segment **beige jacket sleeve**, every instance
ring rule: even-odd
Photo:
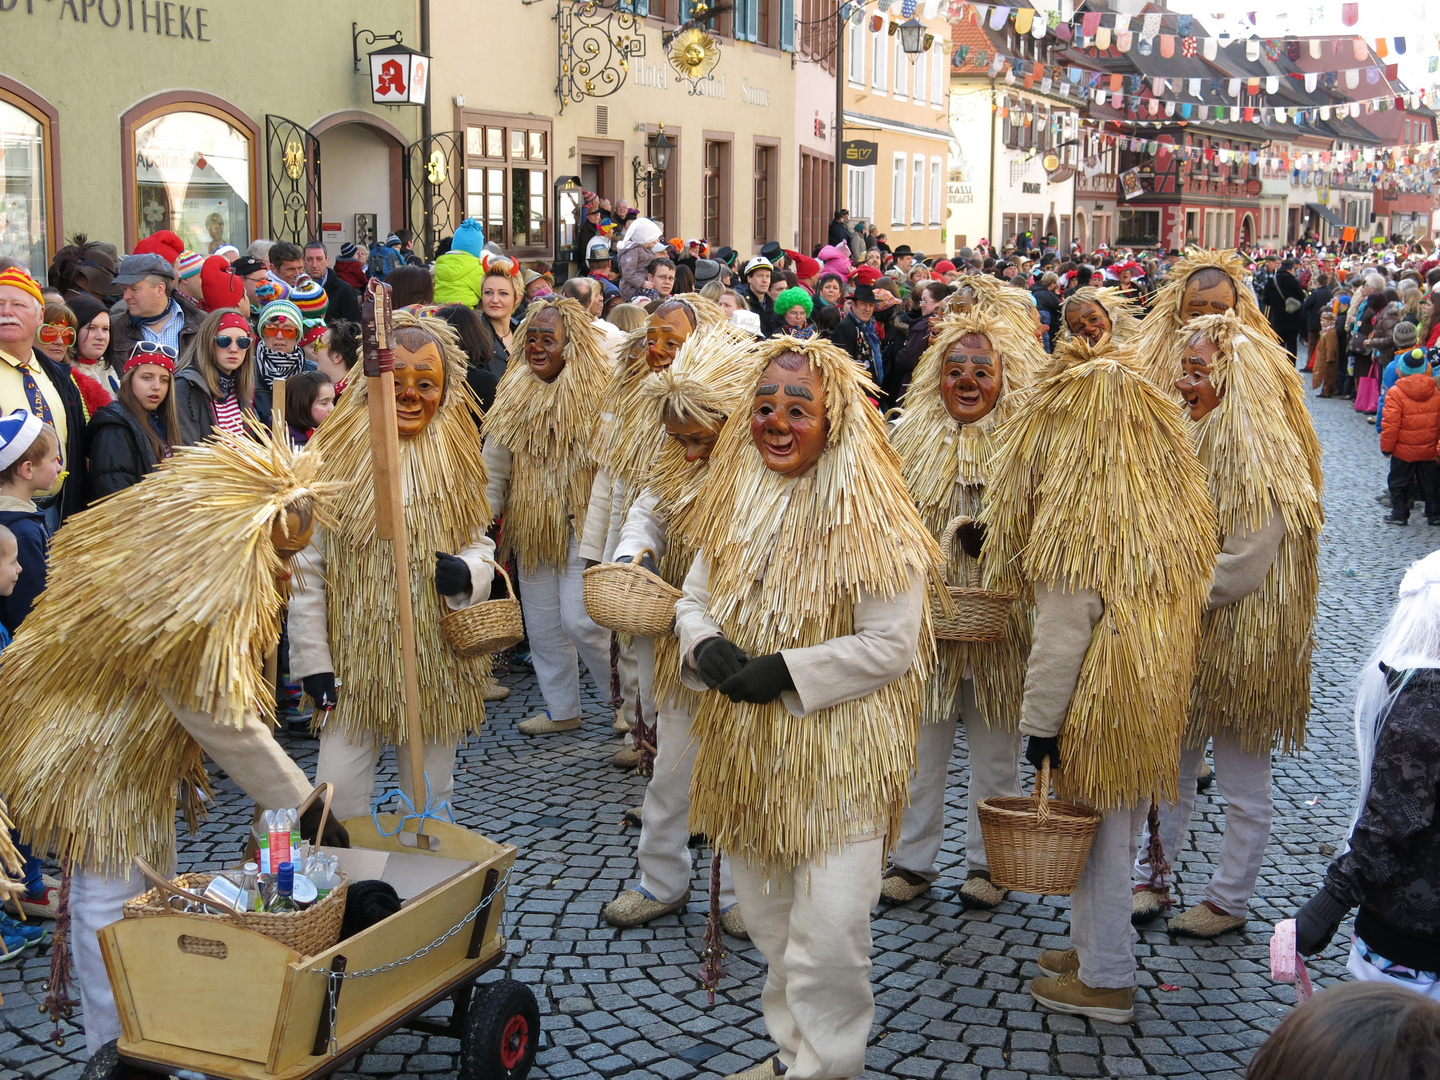
[[[781,701],[792,715],[802,716],[870,694],[903,675],[913,663],[922,623],[926,592],[923,575],[911,571],[909,590],[895,597],[882,598],[863,593],[854,608],[854,633],[829,640],[818,646],[780,651],[796,689],[782,693]],[[708,689],[694,667],[694,648],[711,637],[721,636],[720,627],[705,613],[709,601],[708,562],[698,556],[686,579],[681,600],[676,605],[676,632],[681,644],[681,677],[683,684],[698,690]]]
[[[262,809],[294,808],[312,791],[312,784],[300,768],[276,741],[270,728],[255,714],[247,713],[243,728],[217,724],[209,714],[177,708],[167,699],[177,720],[216,764],[226,771],[239,787]]]
[[[1272,500],[1271,513],[1259,530],[1252,533],[1226,536],[1217,559],[1206,610],[1212,610],[1236,603],[1260,587],[1274,563],[1279,547],[1287,532],[1284,517]]]
[[[487,484],[486,495],[494,518],[499,518],[504,512],[508,493],[508,489],[513,470],[513,454],[509,448],[495,439],[485,439],[482,453],[487,475]]]
[[[450,610],[460,610],[478,602],[488,600],[494,575],[495,542],[488,536],[481,534],[478,538],[455,554],[470,567],[472,588],[466,593],[443,597]]]
[[[327,570],[324,532],[318,525],[314,531],[311,544],[291,561],[292,578],[287,620],[291,677],[297,680],[309,675],[334,671],[328,632],[328,617],[325,576]]]
[[[611,520],[611,510],[614,492],[614,484],[608,469],[600,466],[595,473],[586,513],[583,533],[579,538],[578,554],[582,560],[591,560],[598,563],[604,561]]]
[[[1019,730],[1022,734],[1044,737],[1056,737],[1063,726],[1094,629],[1104,613],[1104,603],[1098,592],[1087,589],[1071,590],[1063,584],[1048,586],[1037,584],[1034,591],[1035,611],[1032,643],[1024,685]]]
[[[646,548],[653,552],[657,564],[665,553],[667,538],[667,527],[659,508],[659,497],[653,488],[646,488],[632,505],[621,528],[613,557],[615,561],[634,556]]]

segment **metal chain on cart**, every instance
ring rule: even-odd
[[[411,954],[383,965],[359,971],[339,971],[328,968],[308,968],[309,973],[321,974],[327,977],[327,1002],[329,1013],[329,1055],[334,1058],[338,1053],[337,1016],[339,987],[343,981],[370,977],[391,971],[422,958],[441,946],[475,920],[507,886],[514,867],[512,863],[493,887],[469,913],[456,924],[435,940]]]

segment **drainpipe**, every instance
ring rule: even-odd
[[[430,0],[419,0],[419,19],[420,51],[427,56],[431,54],[431,16]],[[425,151],[421,158],[429,157],[430,139],[433,133],[432,122],[432,95],[427,84],[427,94],[421,110],[421,128],[422,146]],[[427,212],[425,216],[423,241],[427,258],[434,250],[435,241],[433,216]]]
[[[995,173],[997,150],[996,120],[997,116],[994,80],[992,78],[990,88],[992,113],[991,122],[990,155],[990,175],[987,216],[987,239],[991,242],[992,252],[994,248],[994,238],[1000,233],[995,227],[994,215],[995,203],[995,191],[998,184],[998,179]]]

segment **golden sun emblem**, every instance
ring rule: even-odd
[[[702,79],[710,73],[718,63],[720,56],[719,43],[712,34],[692,26],[676,36],[668,48],[667,58],[670,65],[680,77],[692,81]]]

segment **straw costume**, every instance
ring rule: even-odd
[[[1070,330],[1067,313],[1075,311],[1087,302],[1096,305],[1103,313],[1109,325],[1108,336],[1118,345],[1124,345],[1138,334],[1141,326],[1138,307],[1128,301],[1120,289],[1113,287],[1099,287],[1087,286],[1079,289],[1065,299],[1061,306],[1059,324],[1055,329],[1056,342],[1080,336]]]
[[[989,526],[982,565],[987,587],[1033,588],[1036,613],[1019,730],[1030,737],[1026,758],[1037,765],[1048,757],[1060,765],[1055,784],[1062,796],[1092,805],[1105,814],[1071,904],[1074,952],[1041,956],[1041,969],[1057,974],[1031,983],[1031,994],[1043,1005],[1116,1022],[1130,1020],[1135,977],[1129,889],[1137,832],[1152,796],[1174,802],[1185,710],[1194,676],[1200,625],[1216,551],[1214,515],[1198,461],[1176,407],[1143,378],[1130,355],[1110,343],[1062,342],[1058,370],[1040,385],[998,433],[982,518]],[[1076,467],[1076,463],[1105,463],[1105,467]]]
[[[1017,727],[1031,632],[1025,604],[1012,606],[1004,640],[994,642],[937,641],[936,673],[928,682],[916,774],[910,785],[910,803],[881,893],[889,900],[907,903],[938,877],[935,867],[943,838],[946,777],[960,718],[964,721],[971,773],[966,837],[967,879],[959,892],[963,904],[993,908],[1004,894],[992,885],[975,807],[981,798],[1017,794],[1021,739]],[[907,485],[927,527],[939,540],[954,517],[979,518],[995,428],[1014,411],[1039,366],[1049,359],[1026,327],[1020,327],[984,301],[977,308],[945,319],[937,340],[920,359],[906,402],[908,407],[892,430],[891,443],[903,461]],[[998,388],[992,409],[976,422],[963,423],[949,413],[940,387],[951,351],[964,358],[972,351],[979,334],[998,360]],[[958,538],[951,546],[946,580],[958,585],[979,586],[979,569]],[[962,388],[976,384],[962,379]]]
[[[612,925],[637,926],[687,905],[692,877],[692,859],[689,843],[690,784],[696,749],[691,727],[701,695],[679,682],[680,658],[677,638],[671,633],[660,638],[635,638],[642,698],[657,701],[654,760],[645,794],[636,856],[639,869],[638,886],[622,891],[601,913]],[[652,427],[665,433],[668,425],[683,433],[705,431],[716,437],[729,416],[744,412],[751,389],[753,338],[705,331],[690,335],[669,368],[645,375],[634,411],[649,415]],[[681,586],[696,554],[692,538],[697,526],[698,495],[709,468],[708,452],[698,459],[667,433],[644,485],[627,514],[615,550],[615,561],[631,561],[651,551],[659,574],[671,585]],[[744,935],[743,921],[736,900],[728,859],[722,859],[718,901],[722,924],[733,934]],[[636,423],[636,438],[646,438]]]
[[[593,449],[597,465],[578,553],[587,566],[612,560],[626,513],[644,485],[664,435],[643,392],[647,375],[670,363],[677,351],[695,334],[726,326],[732,335],[743,333],[729,323],[723,309],[695,293],[671,297],[657,306],[642,325],[623,337],[618,358],[603,394],[604,408],[596,428]],[[638,697],[645,713],[654,719],[657,707],[640,684],[649,682],[650,674],[641,672],[636,647],[627,634],[618,636],[611,654],[621,693],[621,705],[613,726],[617,732],[629,732]],[[625,746],[612,759],[612,763],[629,769],[639,764],[639,751]]]
[[[877,390],[850,358],[827,341],[786,338],[761,342],[748,369],[754,402],[732,417],[720,434],[700,496],[693,539],[700,553],[685,580],[676,620],[685,685],[704,692],[692,728],[698,743],[691,787],[691,825],[729,854],[747,930],[770,964],[763,1000],[767,1025],[791,1080],[851,1077],[861,1072],[874,1006],[869,980],[869,912],[878,899],[885,849],[897,832],[913,765],[925,683],[935,658],[926,591],[939,580],[939,549],[914,508],[878,413],[866,398]],[[790,476],[768,465],[782,456],[793,464]]]
[[[1217,514],[1221,549],[1202,626],[1199,671],[1191,695],[1186,739],[1180,760],[1179,802],[1160,808],[1160,839],[1166,857],[1173,863],[1186,841],[1206,744],[1213,738],[1219,791],[1226,801],[1225,830],[1218,868],[1205,893],[1206,901],[1170,921],[1170,930],[1208,938],[1242,926],[1268,840],[1273,810],[1270,755],[1302,748],[1310,700],[1310,661],[1318,579],[1318,545],[1323,516],[1318,489],[1319,465],[1306,441],[1296,437],[1284,413],[1285,383],[1301,381],[1284,349],[1270,338],[1252,338],[1233,313],[1193,318],[1179,334],[1187,343],[1199,334],[1216,344],[1207,379],[1221,399],[1192,425],[1192,436]],[[1164,890],[1170,882],[1163,873],[1156,884]],[[1139,885],[1151,879],[1148,866]]]
[[[370,812],[379,757],[387,745],[395,747],[401,788],[416,809],[451,800],[455,748],[484,721],[483,693],[490,676],[490,657],[460,658],[445,641],[439,623],[444,614],[490,598],[494,544],[485,534],[491,519],[477,421],[480,409],[465,380],[465,358],[450,327],[442,319],[395,311],[397,406],[406,405],[401,364],[412,367],[433,350],[443,368],[442,396],[432,418],[414,435],[402,434],[399,444],[415,623],[427,792],[410,792],[409,743],[401,707],[403,679],[392,548],[376,533],[368,390],[364,380],[354,380],[313,441],[325,461],[322,477],[342,485],[333,527],[318,531],[299,568],[289,614],[290,669],[315,697],[320,744],[315,776],[336,785],[334,812],[341,820]],[[437,552],[460,559],[468,573],[459,589],[442,596],[437,588]],[[334,709],[328,709],[313,689],[333,677]]]
[[[120,917],[122,904],[147,887],[131,860],[141,855],[164,873],[174,864],[176,803],[194,826],[208,782],[202,759],[207,754],[262,808],[296,807],[312,785],[272,736],[271,693],[263,674],[263,656],[279,642],[287,561],[277,550],[271,522],[290,537],[307,528],[299,519],[323,514],[328,487],[318,480],[318,454],[292,451],[257,428],[258,443],[218,430],[214,440],[180,450],[157,472],[70,519],[50,546],[47,586],[9,648],[0,675],[0,718],[7,750],[0,758],[0,782],[23,841],[58,858],[70,873],[70,935],[91,1053],[120,1034],[120,1025],[95,933]]]
[[[511,361],[484,426],[488,501],[496,517],[503,515],[502,559],[514,555],[518,563],[525,627],[546,712],[521,723],[520,732],[533,735],[575,729],[581,721],[577,651],[599,688],[609,686],[609,633],[596,625],[585,610],[579,538],[584,534],[594,474],[593,442],[601,414],[595,389],[603,385],[612,369],[599,328],[573,299],[545,297],[532,302],[516,334],[526,354]],[[560,369],[548,382],[536,373],[533,360],[545,352],[547,340],[552,347],[558,341]]]

